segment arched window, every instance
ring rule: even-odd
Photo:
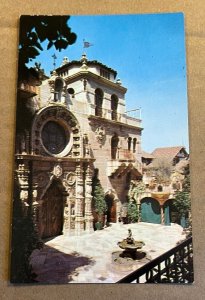
[[[102,117],[102,112],[103,96],[103,91],[101,89],[97,88],[95,91],[95,115],[98,116]]]
[[[76,91],[72,88],[68,88],[67,91],[69,95],[71,95],[72,98],[74,98],[75,92]]]
[[[117,135],[118,134],[114,134],[114,135],[111,139],[111,158],[113,159],[117,159],[117,151],[118,147],[119,139]]]
[[[111,97],[111,118],[112,120],[116,120],[117,122],[117,114],[118,102],[118,98],[117,96],[113,94]]]
[[[55,81],[55,86],[54,101],[56,102],[61,100],[61,96],[63,88],[63,81],[59,78],[58,77]]]
[[[135,137],[133,140],[133,153],[137,152],[136,151],[136,147],[137,139]]]
[[[160,192],[164,191],[163,190],[163,186],[161,185],[160,185],[157,187],[157,191]]]
[[[128,150],[130,151],[131,150],[131,146],[132,138],[130,136],[128,139]]]

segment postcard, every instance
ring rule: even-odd
[[[78,283],[174,283],[190,284],[194,281],[193,270],[192,228],[190,182],[186,65],[186,54],[184,24],[183,13],[83,16],[20,16],[17,97],[14,181],[11,253],[11,283],[57,284]]]

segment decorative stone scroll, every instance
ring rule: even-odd
[[[58,164],[56,165],[55,165],[53,170],[52,173],[52,174],[58,178],[62,175],[63,171],[62,167]]]
[[[96,140],[97,140],[100,145],[104,144],[106,138],[106,134],[105,129],[103,126],[99,126],[95,131]]]
[[[75,184],[76,180],[76,174],[73,172],[69,172],[66,176],[66,180],[68,185],[71,186]]]
[[[29,205],[29,172],[28,166],[23,163],[18,165],[18,170],[17,168],[16,175],[17,181],[19,185],[20,190],[20,194],[19,195],[21,200],[25,207],[28,207]]]

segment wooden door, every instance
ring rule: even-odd
[[[116,202],[115,202],[113,197],[108,195],[105,198],[107,205],[107,222],[110,223],[108,222],[115,223],[116,221]]]
[[[110,212],[110,222],[115,223],[116,221],[116,203],[113,199],[112,201],[112,204]]]
[[[41,210],[41,217],[39,221],[40,237],[45,238],[56,236],[61,234],[62,233],[63,223],[63,199],[62,192],[56,183],[55,182],[51,184],[51,185],[45,194],[42,205]]]

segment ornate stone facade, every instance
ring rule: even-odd
[[[100,181],[106,195],[111,195],[107,198],[109,210],[107,214],[113,222],[118,222],[122,205],[126,200],[130,180],[141,178],[141,120],[130,117],[125,113],[125,102],[124,97],[127,90],[115,80],[116,71],[96,61],[89,61],[84,54],[80,61],[66,62],[54,71],[49,79],[45,77],[38,89],[38,95],[28,95],[27,99],[19,97],[19,102],[25,106],[24,115],[17,115],[16,162],[16,182],[19,188],[19,196],[24,206],[35,205],[38,217],[36,221],[42,238],[63,234],[72,234],[79,235],[85,232],[89,233],[93,231],[93,226],[92,179],[94,170],[98,168]],[[26,116],[29,106],[32,101],[32,112],[29,118]],[[25,116],[26,120],[25,124],[20,120]],[[109,78],[105,78],[104,74],[109,74]]]

